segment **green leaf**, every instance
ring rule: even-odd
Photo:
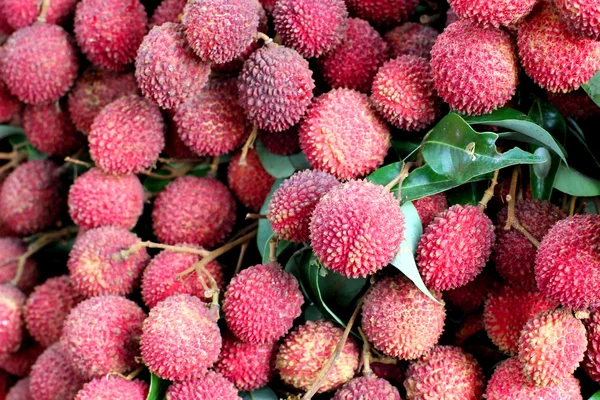
[[[304,310],[303,315],[305,322],[311,321],[315,321],[326,318],[325,317],[325,316],[320,310],[314,303],[312,303]]]
[[[396,162],[383,167],[378,169],[369,175],[366,179],[367,181],[383,186],[385,186],[397,177],[401,171],[403,164],[402,162]]]
[[[24,135],[24,130],[20,127],[9,125],[0,125],[0,140],[17,134]]]
[[[27,152],[27,159],[30,161],[47,159],[48,155],[39,151],[32,145],[28,141],[25,135],[19,133],[15,133],[9,137],[9,141],[13,147],[19,145],[20,149]]]
[[[301,249],[294,252],[286,264],[284,270],[290,273],[295,276],[299,284],[300,288],[303,293],[305,298],[310,299],[314,304],[315,299],[311,292],[305,286],[305,277],[304,270],[308,265],[311,260],[312,254],[309,247],[306,247]]]
[[[477,205],[483,196],[483,194],[486,190],[486,186],[480,185],[476,182],[472,182],[464,185],[456,190],[447,192],[446,193],[449,205],[461,204],[459,205]]]
[[[546,162],[545,158],[539,157],[515,147],[502,154],[498,153],[495,145],[498,135],[490,132],[482,133],[475,132],[460,115],[450,113],[437,124],[424,142],[423,156],[428,165],[437,173],[453,180],[460,184],[464,183],[477,176],[491,172],[508,166],[520,164],[532,164]]]
[[[267,249],[266,253],[268,259],[268,248],[269,242],[273,234],[272,227],[267,219],[260,219],[258,224],[257,241],[257,246],[260,253],[264,259],[265,253],[265,248]],[[260,210],[260,214],[266,214],[269,204],[274,192],[281,184],[285,180],[282,178],[278,178],[280,179],[276,179],[263,205]]]
[[[591,200],[589,202],[588,200],[587,206],[585,210],[586,213],[591,214],[600,214],[600,210],[599,210],[595,201]]]
[[[576,121],[571,118],[567,118],[568,132],[576,138],[584,147],[587,151],[591,158],[598,167],[600,167],[600,163],[596,157],[594,153],[589,147],[586,140],[585,135],[582,130],[579,126]]]
[[[304,170],[309,168],[310,170],[311,166],[307,159],[305,154],[301,152],[296,154],[289,156],[290,161],[294,167],[296,171]]]
[[[345,322],[327,305],[321,291],[321,276],[327,276],[329,272],[319,264],[317,257],[313,254],[308,264],[303,271],[306,277],[307,287],[312,293],[315,299],[315,303],[323,312],[342,326],[346,326]]]
[[[506,107],[504,107],[485,115],[464,117],[465,121],[471,125],[482,124],[496,126],[506,128],[523,134],[533,139],[547,147],[560,156],[562,160],[566,163],[566,152],[561,144],[557,142],[555,138],[545,129],[537,124],[530,118],[526,115],[516,110]]]
[[[554,185],[556,189],[562,192],[573,196],[584,197],[591,197],[600,196],[600,181],[589,177],[579,172],[572,168],[568,168],[563,164],[561,164],[558,169]]]
[[[295,172],[295,168],[289,157],[276,154],[269,152],[259,139],[256,143],[256,151],[263,166],[270,175],[277,178],[286,178],[290,176]]]
[[[600,400],[600,391],[597,392],[591,396],[588,400]]]
[[[398,155],[400,159],[403,159],[410,156],[415,154],[416,150],[418,150],[422,142],[401,141],[393,140],[391,142],[392,147]]]
[[[263,388],[255,390],[251,392],[240,392],[239,394],[243,400],[278,400],[279,398],[273,390],[268,387],[263,387]]]
[[[151,374],[149,393],[146,400],[163,400],[166,390],[169,385],[169,381],[160,378],[154,374]]]
[[[581,85],[581,86],[592,100],[594,101],[594,103],[600,107],[600,70],[586,83]]]

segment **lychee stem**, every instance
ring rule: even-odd
[[[568,216],[573,216],[575,212],[575,208],[577,199],[579,197],[575,196],[572,196],[570,201],[569,210]]]
[[[126,380],[130,381],[134,379],[136,377],[143,371],[145,367],[141,366],[136,369],[129,374],[128,375],[124,375],[120,373],[115,372],[111,372],[107,374],[107,378],[110,376],[117,376]]]
[[[489,186],[487,190],[485,191],[483,196],[481,200],[479,201],[478,206],[482,211],[486,209],[487,205],[492,198],[494,197],[494,192],[496,184],[497,186],[498,180],[499,170],[495,170],[494,173],[493,177]]]
[[[43,0],[40,7],[40,13],[37,19],[37,22],[44,23],[46,23],[46,20],[48,9],[50,5],[50,0]]]
[[[155,173],[148,170],[141,171],[140,173],[149,177],[161,179],[174,179],[183,176],[193,168],[193,164],[187,164],[179,168],[173,168],[167,165],[164,165],[163,168],[167,169],[171,174],[164,175]]]
[[[407,178],[409,174],[409,170],[411,169],[414,164],[413,162],[408,162],[403,165],[403,166],[400,172],[392,181],[388,183],[385,187],[387,190],[391,190],[394,186],[398,185],[399,186],[398,191],[398,198],[401,198],[401,190],[402,182]]]
[[[381,355],[383,356],[374,357],[371,361],[375,363],[378,363],[390,365],[396,365],[398,364],[398,360],[394,358],[387,356]]]
[[[250,134],[242,149],[241,156],[238,163],[241,166],[246,166],[247,164],[246,160],[247,154],[249,150],[250,149],[254,147],[255,139],[256,141],[258,130],[258,126],[254,125]]]
[[[256,219],[254,220],[261,219],[266,219],[267,217],[267,216],[263,214],[251,213],[247,213],[245,219]]]
[[[272,264],[278,265],[277,262],[277,253],[276,255],[278,245],[279,243],[279,239],[275,236],[273,236],[270,241],[269,244],[269,263]]]
[[[359,326],[358,330],[361,337],[363,341],[362,358],[363,366],[362,372],[364,376],[373,376],[372,370],[370,366],[371,356],[371,346],[366,336],[361,328]]]
[[[196,271],[197,277],[203,286],[206,286],[201,276],[203,275],[207,278],[210,283],[210,289],[212,297],[212,308],[217,310],[216,316],[218,320],[218,314],[219,304],[218,300],[219,296],[219,290],[216,281],[212,275],[205,267],[206,264],[202,264],[200,261],[194,264]]]
[[[228,243],[233,241],[249,232],[254,229],[258,226],[258,222],[256,221],[245,227],[239,230],[233,237],[229,239]]]
[[[255,37],[255,40],[263,40],[264,44],[267,45],[271,43],[273,43],[273,39],[269,37],[269,36],[262,32],[258,32]]]
[[[198,255],[202,257],[208,256],[210,253],[208,250],[191,247],[184,246],[180,246],[166,245],[161,243],[157,243],[149,241],[140,241],[133,245],[127,249],[117,252],[112,255],[112,259],[115,261],[124,261],[132,255],[138,252],[143,248],[151,248],[167,250],[175,252],[190,253]]]
[[[516,200],[516,194],[517,184],[519,176],[519,168],[514,168],[511,180],[511,184],[508,196],[507,195],[508,206],[507,221],[504,230],[509,230],[513,228],[517,230],[527,238],[536,248],[539,247],[539,241],[524,227],[520,223],[518,219],[515,214]]]
[[[69,157],[65,157],[64,161],[68,164],[73,164],[80,165],[84,166],[88,168],[92,168],[93,166],[93,164],[79,160],[75,158]]]
[[[216,178],[220,161],[220,156],[214,156],[211,163],[210,169],[207,175],[213,178]]]
[[[243,261],[247,250],[249,246],[249,242],[248,242],[241,244],[240,252],[236,266],[233,276],[236,276],[239,272],[241,269],[242,264],[243,266]]]
[[[17,151],[15,148],[11,153],[2,153],[4,157],[3,159],[9,160],[8,163],[0,167],[0,175],[9,170],[19,165],[27,156],[26,152]]]

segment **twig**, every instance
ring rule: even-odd
[[[37,22],[45,23],[46,21],[48,9],[50,5],[50,0],[43,0],[40,7],[40,12],[37,19]]]
[[[568,216],[573,216],[575,212],[575,208],[577,199],[577,196],[572,196],[570,201],[569,210]]]
[[[279,239],[274,235],[273,235],[269,243],[269,263],[272,264],[277,264],[277,249],[279,241]]]
[[[371,353],[370,349],[371,347],[368,339],[361,328],[359,326],[358,330],[361,337],[363,341],[362,358],[363,364],[363,368],[362,372],[364,376],[372,376],[373,374],[372,370],[370,366],[371,357]]]
[[[216,309],[216,317],[218,320],[219,312],[218,314],[219,306],[219,300],[218,302],[219,294],[219,289],[215,279],[206,268],[207,264],[203,264],[201,261],[194,264],[196,271],[198,279],[203,282],[202,277],[203,275],[207,278],[210,283],[210,289],[212,297],[212,308],[214,312]]]
[[[398,197],[400,200],[401,196],[401,186],[403,181],[407,178],[409,174],[409,170],[411,169],[414,164],[413,162],[408,162],[403,165],[403,166],[400,172],[392,181],[388,183],[385,187],[387,190],[391,190],[394,186],[399,185],[398,192]]]
[[[75,158],[69,157],[65,157],[64,161],[69,164],[69,163],[72,164],[80,165],[90,168],[94,167],[93,166],[93,164],[86,162],[80,160]]]
[[[241,244],[240,252],[236,266],[233,276],[237,275],[241,269],[246,252],[249,246],[249,242],[248,242]]]
[[[256,221],[238,231],[228,242],[228,243],[233,241],[244,235],[254,229],[257,228],[258,224],[258,221]]]
[[[255,37],[256,40],[263,40],[263,41],[265,45],[269,44],[273,42],[273,41],[274,40],[264,33],[260,32],[258,32]]]
[[[217,177],[217,174],[220,161],[220,157],[219,156],[215,156],[212,160],[209,172],[208,171],[208,176],[213,177],[213,178]]]
[[[162,179],[172,179],[177,178],[183,176],[193,168],[194,164],[187,164],[182,167],[177,169],[165,165],[164,168],[168,169],[172,173],[164,175],[156,173],[146,170],[139,172],[142,174],[153,178]]]
[[[124,261],[133,254],[137,253],[143,248],[151,248],[167,250],[175,252],[190,253],[198,255],[202,257],[207,256],[210,252],[204,249],[185,246],[177,246],[169,245],[147,241],[140,241],[125,250],[118,251],[112,255],[112,259],[116,261]]]
[[[478,206],[482,211],[486,209],[488,203],[494,196],[495,186],[497,185],[498,181],[499,170],[496,170],[491,181],[490,185],[486,191],[485,191],[483,196],[481,200],[479,201]]]
[[[513,228],[517,230],[522,234],[537,248],[540,244],[538,240],[524,227],[520,223],[518,219],[515,214],[516,202],[516,193],[517,185],[519,174],[519,169],[515,168],[512,175],[511,184],[509,193],[507,197],[508,204],[508,208],[506,225],[504,226],[504,230],[509,230]]]
[[[255,139],[256,141],[258,130],[258,126],[254,125],[251,132],[242,149],[241,156],[238,163],[241,166],[246,166],[247,164],[246,160],[247,154],[250,149],[254,147]]]
[[[2,158],[10,161],[9,162],[0,167],[0,175],[9,170],[19,165],[21,161],[27,157],[27,152],[22,152],[15,150],[11,151],[13,152],[7,153],[2,153],[8,158]]]
[[[247,213],[245,219],[266,219],[267,217],[267,216],[263,214],[251,213]]]

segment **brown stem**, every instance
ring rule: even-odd
[[[40,11],[39,15],[36,22],[45,23],[46,21],[48,9],[50,5],[50,0],[43,0],[40,7]]]
[[[242,149],[241,156],[238,163],[241,166],[246,166],[247,164],[246,160],[247,154],[250,149],[254,147],[254,144],[256,140],[258,131],[258,126],[254,125],[251,132]]]
[[[220,156],[214,156],[211,163],[210,169],[207,175],[213,178],[216,178],[220,161]]]
[[[406,162],[403,166],[400,172],[392,181],[388,183],[385,187],[387,190],[391,190],[394,186],[398,185],[399,186],[398,191],[398,198],[401,199],[401,186],[403,181],[407,178],[409,174],[409,170],[411,169],[414,164],[414,163],[410,162]]]
[[[580,214],[584,212],[588,205],[588,199],[584,199],[577,208],[575,212],[576,214]]]
[[[9,162],[0,167],[0,175],[7,171],[8,171],[17,166],[27,157],[27,153],[14,150],[12,152],[8,153],[3,153],[9,155],[10,155],[10,157],[5,159],[9,160]]]
[[[247,213],[245,219],[266,219],[267,217],[267,216],[263,214],[251,213]]]
[[[112,258],[115,261],[125,261],[129,257],[134,254],[138,252],[143,248],[151,248],[167,250],[175,252],[190,253],[198,255],[202,257],[207,256],[210,252],[204,249],[185,246],[180,246],[166,245],[161,243],[157,243],[148,241],[140,241],[135,244],[128,249],[119,251],[115,253],[113,253]]]
[[[398,362],[398,360],[389,356],[381,355],[382,356],[375,357],[371,359],[372,364],[373,363],[378,363],[392,365],[396,365]]]
[[[358,330],[361,336],[363,343],[362,356],[363,368],[362,372],[364,376],[373,376],[373,372],[370,366],[371,356],[371,347],[368,339],[361,328],[359,326]]]
[[[262,32],[258,32],[255,37],[256,40],[263,40],[263,41],[265,45],[269,44],[273,42],[273,39],[269,37],[269,36]]]
[[[219,289],[215,279],[206,268],[206,264],[203,264],[201,261],[194,264],[197,276],[199,280],[203,281],[202,277],[203,275],[207,278],[210,283],[210,289],[212,297],[212,309],[217,311],[216,314],[217,320],[218,318],[219,300],[218,302],[219,295]]]
[[[494,192],[496,184],[497,186],[498,180],[499,170],[496,170],[491,181],[490,185],[479,202],[478,206],[482,211],[486,209],[487,205],[492,198],[494,197]]]
[[[577,200],[577,196],[572,196],[570,202],[569,207],[569,211],[568,216],[573,216],[575,212],[575,208]]]
[[[504,226],[504,230],[509,230],[513,228],[517,230],[527,238],[536,248],[539,247],[539,241],[524,227],[520,223],[520,222],[516,216],[515,210],[516,206],[516,196],[517,184],[519,176],[519,168],[514,168],[511,180],[511,184],[509,193],[507,197],[508,204],[507,217],[506,225]]]
[[[277,264],[277,249],[279,241],[277,237],[274,234],[269,243],[269,263],[272,264]]]
[[[233,241],[253,230],[258,227],[258,221],[256,221],[238,231],[228,242],[228,243]]]
[[[240,252],[236,266],[233,276],[236,276],[239,272],[241,269],[242,264],[243,266],[243,261],[247,250],[249,246],[249,242],[248,242],[241,244]]]
[[[184,175],[193,168],[193,164],[187,164],[180,168],[176,169],[169,166],[164,167],[172,172],[170,174],[164,175],[156,173],[149,171],[141,171],[140,173],[147,176],[154,178],[161,179],[172,179],[180,177]]]

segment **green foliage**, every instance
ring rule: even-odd
[[[600,181],[589,177],[572,168],[568,168],[564,164],[560,164],[557,172],[556,179],[553,186],[558,190],[562,192],[573,196],[588,197],[600,196]]]
[[[600,400],[600,391],[597,392],[591,396],[588,400]]]
[[[0,140],[14,135],[19,135],[19,134],[24,136],[24,132],[22,128],[10,125],[0,125]]]
[[[10,144],[14,147],[18,146],[21,151],[27,152],[27,157],[29,161],[47,159],[48,155],[39,151],[32,145],[28,141],[25,135],[18,132],[14,132],[8,136]]]
[[[278,400],[279,398],[273,390],[268,387],[264,387],[251,392],[240,392],[239,394],[243,400]]]
[[[163,400],[167,389],[169,385],[169,381],[160,378],[154,374],[151,374],[150,386],[148,395],[146,400]]]
[[[301,170],[311,167],[303,153],[287,156],[278,155],[270,152],[266,149],[259,139],[256,143],[256,151],[261,162],[266,171],[275,178],[286,178],[292,175],[297,170]]]
[[[256,239],[257,241],[257,246],[260,253],[264,261],[265,253],[268,260],[269,241],[271,240],[273,233],[272,227],[267,219],[259,219],[258,230]],[[278,178],[280,179],[276,179],[263,205],[260,210],[260,214],[266,214],[269,204],[274,193],[284,180],[283,178]]]
[[[581,86],[592,100],[600,107],[600,71],[598,71],[586,84],[582,84]]]

